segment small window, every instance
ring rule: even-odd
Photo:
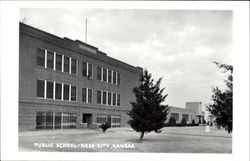
[[[56,54],[56,70],[58,71],[62,71],[62,55]]]
[[[88,78],[92,78],[93,76],[93,72],[92,74],[93,69],[93,65],[88,63]]]
[[[108,83],[111,83],[112,79],[112,71],[110,70],[108,70]]]
[[[101,91],[97,91],[97,104],[101,104]]]
[[[177,113],[171,113],[171,117],[175,119],[177,121],[179,121],[179,114]]]
[[[49,98],[53,99],[53,82],[47,81],[47,88],[46,92],[47,90],[46,97]]]
[[[69,73],[69,61],[70,61],[69,57],[65,56],[64,57],[64,72]]]
[[[107,82],[107,69],[103,68],[103,79],[101,79],[105,82]]]
[[[63,97],[64,100],[69,100],[69,85],[64,84]]]
[[[117,73],[117,84],[120,85],[121,78],[121,74],[119,73]]]
[[[92,89],[88,89],[88,103],[92,103]]]
[[[44,87],[45,83],[44,82],[46,81],[42,80],[37,80],[37,97],[38,97],[44,98],[44,90],[45,88]]]
[[[54,69],[54,52],[51,51],[47,51],[47,68],[52,69]]]
[[[56,89],[55,94],[55,99],[57,99],[61,100],[62,92],[62,84],[60,83],[56,83],[56,87],[55,91]]]
[[[71,86],[71,101],[76,101],[76,86]]]
[[[103,104],[106,105],[107,96],[107,92],[103,91]]]
[[[112,93],[110,92],[108,92],[108,105],[111,105],[112,99],[111,101],[112,97],[111,99]]]
[[[117,84],[116,79],[117,78],[116,75],[117,72],[114,72],[113,70],[113,84]]]
[[[71,74],[76,74],[77,66],[77,60],[75,59],[71,59]]]
[[[82,102],[86,102],[85,103],[87,102],[86,97],[87,93],[87,89],[86,88],[82,88]]]
[[[38,48],[37,51],[37,65],[40,66],[45,67],[45,50],[43,49]]]
[[[97,67],[97,80],[101,80],[101,67]]]
[[[117,94],[117,106],[120,106],[120,94]]]
[[[116,93],[113,93],[113,105],[116,106]]]
[[[83,76],[87,76],[87,64],[88,63],[84,62],[82,64],[82,74]]]

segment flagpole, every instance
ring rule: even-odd
[[[87,43],[87,19],[86,17],[85,28],[85,43]]]

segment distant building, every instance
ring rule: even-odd
[[[20,23],[19,48],[19,130],[50,129],[75,128],[80,128],[95,127],[107,121],[114,127],[126,126],[129,117],[126,113],[132,108],[130,102],[136,100],[132,90],[134,87],[139,85],[139,78],[143,71],[141,67],[135,67],[110,57],[105,53],[100,51],[95,47],[77,40],[76,41],[66,38],[61,38],[27,25]]]
[[[170,118],[175,118],[176,122],[177,123],[181,123],[181,122],[184,117],[188,125],[192,123],[192,120],[194,120],[196,124],[202,124],[204,119],[205,113],[206,112],[202,111],[202,103],[200,102],[187,102],[185,103],[186,107],[185,108],[181,108],[170,106],[169,111],[169,113],[167,117],[167,122],[169,122]]]

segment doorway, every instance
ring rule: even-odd
[[[82,123],[86,123],[87,124],[87,128],[89,128],[91,126],[92,122],[92,114],[83,113],[82,116]]]

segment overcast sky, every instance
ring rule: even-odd
[[[228,64],[232,64],[232,12],[230,11],[166,10],[120,10],[88,9],[22,9],[20,13],[20,21],[25,17],[25,23],[43,30],[60,37],[67,37],[74,40],[76,39],[85,41],[85,18],[88,18],[88,44],[95,46],[112,57],[135,66],[139,66],[143,68],[147,68],[155,80],[161,77],[163,78],[161,86],[166,88],[165,91],[168,95],[165,102],[170,105],[185,108],[185,102],[192,101],[198,101],[203,103],[203,109],[211,100],[211,88],[217,86],[223,89],[224,85],[223,79],[227,77],[211,62],[215,61]]]

